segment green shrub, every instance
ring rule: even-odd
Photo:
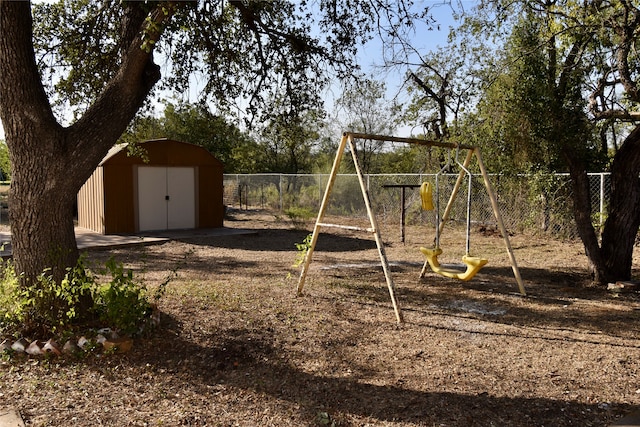
[[[302,243],[295,243],[295,245],[297,252],[296,258],[293,267],[298,267],[304,263],[307,254],[311,247],[311,244],[313,235],[314,234],[310,233],[303,239]]]
[[[132,335],[137,333],[145,318],[151,312],[151,305],[148,299],[146,287],[141,283],[135,280],[131,270],[125,270],[122,264],[117,263],[111,258],[105,265],[111,276],[111,282],[99,287],[95,305],[101,321],[118,331],[127,335]]]
[[[21,309],[18,280],[12,263],[8,261],[0,261],[0,331],[9,325],[13,325],[19,321],[17,314]]]
[[[50,331],[55,333],[67,329],[72,325],[82,320],[87,321],[91,316],[91,308],[93,304],[93,290],[95,286],[95,280],[89,271],[84,267],[84,258],[81,257],[75,267],[68,269],[63,279],[59,282],[54,280],[48,269],[39,276],[37,283],[32,286],[20,288],[17,293],[16,310],[12,313],[13,323],[22,323],[26,332],[38,333]]]
[[[308,208],[304,207],[297,206],[293,206],[285,210],[285,212],[290,219],[295,221],[296,220],[308,220],[314,217],[316,213]]]
[[[11,261],[0,262],[0,333],[11,333],[44,336],[51,333],[58,334],[65,334],[79,327],[91,328],[97,326],[111,328],[125,335],[132,335],[138,332],[151,311],[151,306],[145,285],[134,279],[132,270],[125,270],[122,264],[110,259],[105,265],[107,274],[111,275],[108,283],[100,284],[85,265],[82,256],[75,267],[68,270],[63,280],[56,282],[48,272],[44,272],[33,286],[22,288]],[[155,293],[154,298],[160,299],[163,289]],[[162,284],[164,288],[173,275]]]

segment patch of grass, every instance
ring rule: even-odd
[[[224,311],[232,311],[230,312],[242,311],[242,306],[247,301],[245,297],[229,289],[228,284],[217,282],[205,282],[189,281],[184,282],[171,293],[171,295],[177,296],[183,304],[189,304]]]
[[[304,226],[306,222],[310,220],[315,217],[316,213],[308,208],[295,206],[293,206],[285,210],[285,213],[293,223],[296,228],[300,228]]]

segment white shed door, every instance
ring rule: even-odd
[[[167,168],[167,193],[169,197],[167,208],[167,229],[186,229],[195,228],[195,172],[194,168],[184,167]]]
[[[139,231],[195,228],[195,168],[183,167],[145,167],[138,167],[138,209]]]

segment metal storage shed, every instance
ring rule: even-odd
[[[113,147],[78,193],[78,226],[104,234],[138,233],[142,231],[223,227],[224,214],[223,197],[223,164],[201,146],[167,139],[159,139],[139,143],[147,153],[148,163],[141,158],[128,156],[124,146]]]

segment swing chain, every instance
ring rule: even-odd
[[[460,163],[459,158],[460,146],[455,146],[455,156],[454,161],[466,175],[468,179],[468,187],[466,209],[466,256],[469,256],[470,252],[470,239],[471,217],[472,185],[472,179],[473,175],[464,164]],[[436,207],[435,211],[436,219],[436,226],[434,242],[434,246],[436,250],[440,248],[440,227],[441,229],[439,184],[440,176],[444,173],[451,173],[450,169],[452,157],[453,148],[448,151],[447,162],[435,176],[435,187]]]

